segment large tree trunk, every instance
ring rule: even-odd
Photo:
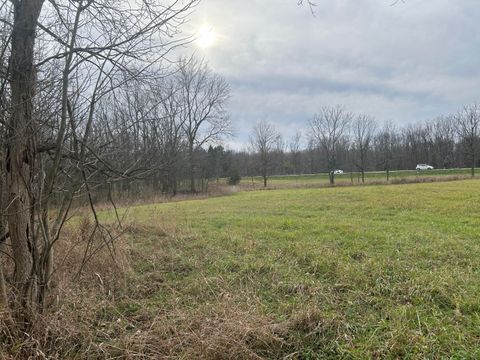
[[[43,4],[43,0],[24,0],[14,2],[14,24],[12,32],[12,44],[10,61],[12,110],[9,122],[6,144],[6,191],[7,197],[5,213],[9,231],[15,265],[14,285],[15,291],[15,318],[21,329],[27,329],[31,324],[31,315],[34,310],[33,306],[36,302],[37,283],[36,272],[36,245],[34,239],[33,218],[33,207],[31,195],[31,170],[33,166],[35,154],[33,143],[34,131],[33,116],[33,99],[36,87],[36,76],[33,64],[35,38],[38,18]]]

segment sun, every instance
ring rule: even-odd
[[[198,46],[204,49],[211,47],[215,43],[216,39],[216,35],[212,26],[204,26],[199,29],[195,35]]]

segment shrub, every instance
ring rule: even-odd
[[[230,173],[228,177],[228,184],[231,185],[236,185],[240,183],[241,177],[239,173],[238,169],[235,168],[231,170]]]

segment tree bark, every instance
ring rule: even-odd
[[[14,286],[16,294],[14,313],[17,322],[21,329],[27,329],[31,323],[31,316],[36,298],[37,279],[35,266],[36,252],[33,224],[33,205],[31,195],[31,170],[33,166],[35,154],[34,149],[33,99],[36,88],[36,76],[33,61],[37,23],[43,4],[43,0],[24,0],[14,2],[14,24],[12,32],[12,39],[10,63],[11,79],[11,92],[12,106],[6,142],[6,191],[7,197],[5,213],[9,231],[15,263]]]

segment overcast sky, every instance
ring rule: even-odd
[[[393,0],[316,0],[315,16],[305,7],[297,7],[297,0],[204,0],[192,16],[186,31],[210,25],[216,35],[216,41],[205,49],[193,44],[197,55],[206,59],[214,71],[224,76],[231,86],[232,96],[229,109],[237,137],[228,141],[230,147],[238,149],[248,142],[249,134],[255,122],[265,119],[275,124],[287,140],[298,130],[308,129],[308,121],[318,109],[325,105],[343,104],[351,111],[373,115],[380,122],[390,120],[400,125],[417,122],[454,112],[463,105],[480,99],[480,2],[476,0],[408,0],[391,7]]]

